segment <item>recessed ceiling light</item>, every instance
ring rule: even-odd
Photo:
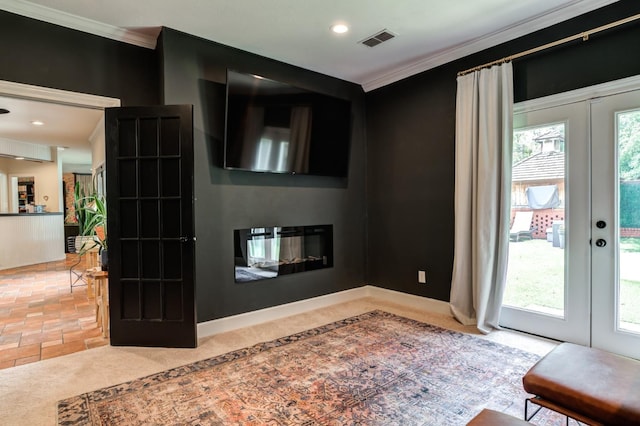
[[[10,111],[9,110],[4,108],[0,108],[0,114],[8,114]]]
[[[59,151],[63,151],[67,148],[63,146],[62,146],[58,146],[57,149]]]
[[[24,160],[24,157],[15,157],[15,160]]]
[[[36,126],[40,126],[44,125],[44,122],[43,122],[39,120],[34,120],[30,122],[32,123],[31,124]]]
[[[341,34],[348,32],[349,28],[347,25],[343,24],[336,24],[332,26],[331,29],[334,33]]]

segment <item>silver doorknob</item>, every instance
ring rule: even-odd
[[[605,247],[607,243],[606,244],[606,240],[602,239],[598,239],[597,241],[596,239],[596,246],[599,247]]]

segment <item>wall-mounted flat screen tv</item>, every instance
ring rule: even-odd
[[[227,91],[224,168],[262,172],[346,177],[348,172],[351,126],[351,105],[350,101],[253,75],[227,70]]]

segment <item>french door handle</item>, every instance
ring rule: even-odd
[[[595,244],[596,244],[597,247],[605,247],[607,243],[606,240],[602,239],[598,239]]]
[[[178,238],[181,243],[185,243],[189,241],[189,237],[184,236],[182,236]]]

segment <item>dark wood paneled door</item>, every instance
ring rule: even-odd
[[[183,347],[195,347],[197,343],[195,310],[193,210],[193,144],[192,105],[108,108],[105,115],[109,258],[110,337],[112,345]]]

